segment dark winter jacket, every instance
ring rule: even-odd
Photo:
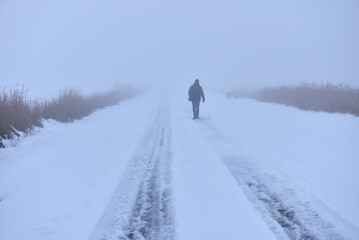
[[[190,88],[188,92],[189,98],[188,100],[194,102],[200,102],[201,99],[201,97],[204,102],[205,100],[205,98],[204,93],[202,87],[198,84],[200,83],[195,82]]]

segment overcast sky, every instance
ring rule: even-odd
[[[297,84],[301,81],[344,83],[359,87],[359,0],[300,0],[296,1],[280,0],[217,0],[146,1],[132,0],[126,1],[116,0],[0,0],[0,87],[13,86],[17,83],[27,85],[30,90],[39,94],[57,93],[63,87],[76,87],[90,90],[111,88],[115,83],[132,83],[136,85],[172,85],[179,84],[190,85],[196,77],[200,79],[202,85],[212,89],[253,88],[266,85]]]

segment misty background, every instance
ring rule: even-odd
[[[179,1],[64,0],[0,0],[0,87],[13,87],[17,84],[26,85],[29,89],[30,93],[38,97],[53,96],[66,87],[73,87],[91,91],[107,90],[115,85],[129,83],[135,86],[189,86],[196,77],[206,89],[225,90],[236,88],[252,89],[264,86],[275,86],[284,84],[295,85],[302,81],[328,82],[359,87],[359,0],[311,0],[291,1],[279,0],[267,1],[263,0]]]

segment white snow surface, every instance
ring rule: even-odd
[[[34,135],[19,139],[19,145],[0,150],[0,240],[57,239],[131,239],[141,239],[140,235],[148,234],[146,239],[293,239],[302,234],[309,234],[317,239],[359,239],[359,194],[358,181],[359,118],[348,115],[308,112],[285,106],[240,99],[228,99],[219,94],[207,93],[205,103],[201,104],[200,119],[192,120],[191,106],[184,92],[165,97],[154,94],[147,94],[98,111],[84,119],[67,124],[45,120],[45,126]],[[295,230],[288,230],[281,221],[282,217],[291,224],[295,223]],[[150,227],[158,229],[142,233],[150,221]]]

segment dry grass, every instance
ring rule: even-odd
[[[62,92],[59,97],[43,103],[42,110],[42,115],[44,119],[53,119],[62,122],[71,122],[77,119],[80,119],[90,114],[95,110],[116,104],[122,100],[130,97],[134,95],[134,91],[130,88],[123,88],[119,89],[115,89],[111,91],[103,93],[97,93],[89,96],[85,96],[81,94],[80,90],[74,89],[67,89]]]
[[[12,138],[14,136],[19,136],[19,131],[27,134],[33,130],[34,126],[42,127],[41,114],[41,108],[39,103],[35,101],[29,101],[26,97],[26,91],[24,87],[16,89],[7,91],[4,89],[0,94],[0,147],[3,147],[1,140],[2,139]]]
[[[77,119],[80,119],[90,114],[95,110],[116,104],[122,100],[132,97],[135,94],[133,88],[120,88],[107,92],[94,94],[89,96],[84,96],[79,90],[73,89],[66,89],[56,98],[45,102],[33,101],[28,100],[26,96],[26,89],[24,87],[13,90],[9,90],[3,89],[0,93],[0,147],[5,147],[1,141],[3,139],[10,139],[19,135],[20,132],[27,134],[34,130],[34,126],[42,127],[42,119],[53,119],[62,122],[71,122]]]
[[[276,103],[282,104],[299,108],[303,110],[320,111],[332,113],[348,113],[359,117],[359,89],[350,87],[346,85],[335,85],[328,83],[319,85],[315,83],[303,83],[296,87],[285,86],[277,87],[267,87],[260,90],[251,92],[239,91],[233,91],[228,94],[229,97],[233,97],[252,98],[260,101]]]

